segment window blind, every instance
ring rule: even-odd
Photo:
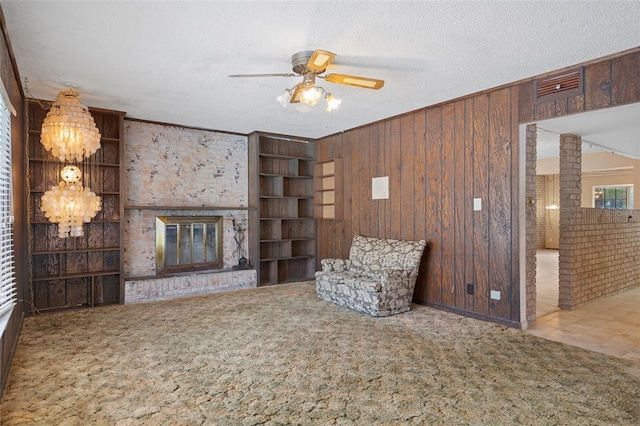
[[[10,105],[8,105],[4,96],[0,96],[0,333],[3,333],[4,326],[13,307],[16,303],[16,295],[13,246],[13,224],[14,220],[13,211],[12,186],[11,139]]]

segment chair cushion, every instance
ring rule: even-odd
[[[334,285],[339,284],[343,284],[349,287],[372,292],[381,292],[382,288],[381,282],[357,271],[342,271],[338,272],[330,272],[326,273],[318,272],[316,274],[316,279],[324,281]]]

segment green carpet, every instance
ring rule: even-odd
[[[415,305],[410,312],[386,318],[374,318],[317,300],[313,283],[305,282],[164,302],[101,308],[26,319],[0,408],[3,425],[25,424],[184,425],[371,425],[439,424],[448,425],[637,425],[640,421],[640,364],[541,339],[516,330]]]

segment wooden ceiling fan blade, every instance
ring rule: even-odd
[[[265,74],[240,74],[228,75],[228,77],[234,77],[232,78],[239,77],[293,77],[298,76],[298,74],[292,73],[267,73]]]
[[[378,90],[384,86],[384,81],[382,80],[356,76],[340,74],[327,74],[326,76],[322,77],[327,81],[334,83],[354,86],[358,87],[371,89]]]
[[[324,71],[326,68],[333,60],[337,56],[333,53],[328,51],[322,50],[315,50],[308,61],[306,65],[307,69],[318,72],[318,73]]]

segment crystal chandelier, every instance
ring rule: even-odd
[[[51,107],[44,120],[41,131],[41,142],[47,151],[51,151],[52,155],[62,161],[82,161],[83,157],[88,157],[96,152],[100,147],[100,134],[91,115],[86,107],[81,104],[78,91],[71,89],[60,92]]]
[[[83,222],[90,222],[101,208],[101,198],[91,191],[89,187],[83,187],[81,180],[81,170],[75,166],[65,166],[61,172],[62,181],[56,186],[52,186],[50,190],[45,192],[42,198],[42,210],[50,221],[58,224],[58,238],[65,238],[71,236],[76,237],[84,235]]]

